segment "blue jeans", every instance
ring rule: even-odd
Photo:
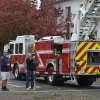
[[[31,80],[31,88],[35,87],[34,86],[34,72],[32,71],[27,71],[26,76],[26,88],[29,88],[29,83]]]

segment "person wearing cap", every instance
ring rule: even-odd
[[[9,52],[5,51],[3,52],[3,56],[1,56],[0,61],[1,74],[2,82],[2,91],[9,91],[9,89],[7,87],[7,83],[10,78],[11,66],[10,59],[8,57],[8,53]]]

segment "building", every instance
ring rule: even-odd
[[[83,4],[83,1],[85,0],[56,0],[55,5],[56,8],[59,8],[63,10],[63,12],[59,18],[58,18],[57,22],[60,23],[61,23],[62,19],[64,23],[65,21],[67,25],[65,26],[67,27],[64,31],[63,28],[59,29],[66,33],[72,33],[72,31],[74,24],[73,25],[75,17],[76,16],[79,9]],[[68,38],[70,37],[69,35]]]

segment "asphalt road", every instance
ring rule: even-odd
[[[77,82],[74,83],[69,81],[64,83],[64,85],[62,86],[51,86],[48,84],[41,78],[42,79],[38,79],[36,80],[36,84],[35,88],[36,87],[35,91],[46,92],[50,91],[52,92],[56,91],[57,92],[66,92],[71,93],[77,95],[82,94],[86,94],[88,96],[96,97],[96,98],[100,98],[100,79],[99,79],[95,82],[94,83],[91,87],[82,87],[78,86]],[[8,92],[22,92],[26,91],[25,84],[25,80],[20,81],[22,80],[15,80],[15,77],[14,79],[13,75],[8,83],[8,88],[11,90]],[[2,94],[1,88],[0,91]],[[0,83],[1,85],[1,80]],[[99,100],[100,100],[100,99],[97,99]]]

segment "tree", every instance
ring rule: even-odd
[[[15,39],[17,35],[30,34],[31,34],[35,31],[35,27],[34,26],[36,25],[34,25],[36,21],[35,22],[36,18],[38,9],[37,11],[36,7],[35,0],[32,2],[29,1],[31,0],[23,0],[25,1],[21,0],[1,0],[0,5],[0,13],[1,11],[0,16],[0,36],[2,36],[2,40],[0,40],[0,45],[4,45],[6,43],[11,39]]]
[[[37,9],[37,0],[0,0],[0,37],[1,35],[2,39],[0,39],[0,45],[2,46],[7,43],[10,41],[8,40],[12,40],[16,38],[16,36],[21,35],[30,34],[37,35],[39,37],[54,35],[59,35],[57,34],[62,32],[58,31],[58,30],[63,24],[64,26],[63,17],[60,24],[57,23],[57,19],[62,12],[62,10],[60,9],[56,9],[54,6],[54,4],[55,0],[41,0],[42,3],[40,9]]]
[[[58,24],[57,22],[57,18],[61,15],[59,14],[62,14],[62,10],[61,9],[57,9],[54,7],[55,1],[56,0],[41,0],[41,8],[40,6],[41,9],[39,11],[39,16],[41,17],[37,17],[40,19],[38,19],[39,23],[40,24],[36,26],[38,26],[37,31],[37,32],[40,37],[44,36],[53,35],[58,35],[56,34],[57,32],[59,36],[59,32],[60,33],[62,32],[56,30],[61,27],[62,24],[63,26],[63,20],[62,22]]]
[[[36,25],[34,25],[36,21],[35,22],[38,10],[36,8],[37,4],[36,6],[36,0],[32,0],[34,1],[32,2],[29,0],[0,0],[0,38],[1,36],[0,43],[0,52],[1,50],[0,54],[3,50],[4,43],[5,44],[9,42],[9,40],[12,40],[16,38],[16,36],[26,34],[31,34],[35,31],[35,27],[34,26]]]

